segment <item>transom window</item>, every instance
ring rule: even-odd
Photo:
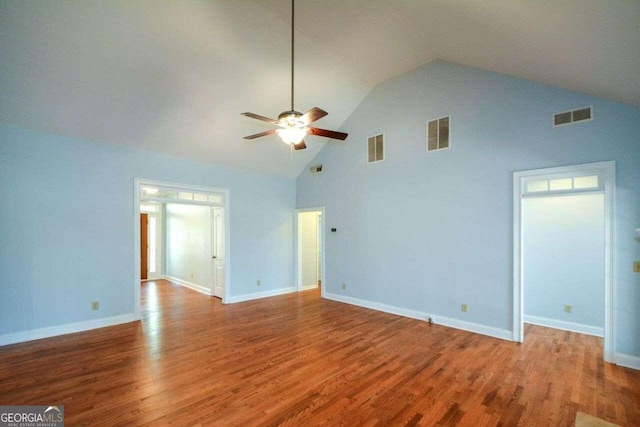
[[[544,196],[552,194],[559,194],[583,192],[604,191],[603,177],[599,174],[587,174],[585,175],[561,175],[548,179],[538,179],[535,177],[530,177],[524,182],[523,197],[540,196]]]
[[[183,203],[196,204],[203,204],[217,206],[224,206],[225,201],[223,193],[216,193],[196,191],[191,191],[183,189],[178,189],[167,187],[145,185],[141,185],[140,199],[158,202],[174,202],[179,201]]]

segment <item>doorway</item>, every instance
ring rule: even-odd
[[[141,280],[154,280],[162,278],[164,270],[163,253],[164,227],[162,219],[164,205],[150,202],[144,202],[140,204],[140,235],[141,247],[140,258]]]
[[[296,210],[296,235],[297,257],[296,263],[297,269],[297,291],[321,288],[322,295],[324,293],[323,278],[325,276],[324,269],[324,228],[323,224],[324,214],[324,208],[307,208]]]
[[[524,197],[522,203],[523,286],[524,290],[524,322],[532,324],[602,337],[604,333],[604,306],[603,302],[604,288],[604,194],[599,192],[568,193],[545,197],[534,196]]]
[[[540,235],[533,236],[531,228],[536,222],[542,220],[542,215],[533,218],[529,215],[548,208],[570,212],[574,215],[583,215],[579,211],[587,206],[594,210],[579,221],[587,220],[598,223],[597,211],[600,205],[602,209],[601,224],[602,235],[598,243],[590,242],[592,249],[594,244],[599,245],[596,255],[590,254],[601,268],[600,280],[595,284],[592,299],[600,302],[599,310],[602,314],[603,325],[604,361],[614,362],[615,311],[613,306],[614,284],[612,270],[612,246],[613,194],[615,186],[615,162],[604,162],[590,164],[533,170],[514,173],[514,265],[513,318],[513,340],[519,342],[524,341],[525,302],[526,280],[532,278],[532,266],[548,263],[555,266],[556,270],[546,272],[551,275],[561,275],[560,271],[567,271],[567,266],[555,258],[568,256],[553,253],[559,248],[547,246],[547,250],[536,261],[531,244],[535,244]],[[561,305],[562,311],[569,315],[573,309],[571,302],[555,302]],[[537,229],[538,233],[546,233],[549,241],[557,236],[552,236],[553,227],[547,230]],[[570,199],[575,206],[569,205],[558,197],[573,197],[582,196],[580,200]],[[562,242],[559,246],[571,246],[573,242]],[[533,199],[547,199],[546,202],[532,202]],[[575,236],[566,237],[572,240]],[[596,229],[592,237],[597,234]]]
[[[204,279],[203,285],[193,288],[208,295],[220,297],[225,304],[229,295],[230,273],[228,266],[229,260],[230,225],[229,216],[229,191],[225,189],[195,186],[149,180],[134,179],[134,209],[136,221],[134,223],[134,250],[136,254],[134,284],[134,314],[136,319],[140,320],[141,306],[140,283],[142,279],[142,246],[141,213],[146,213],[144,206],[154,204],[167,212],[162,218],[166,233],[162,233],[167,242],[162,263],[156,262],[156,266],[162,264],[164,268],[158,277],[166,277],[170,265],[176,264],[173,270],[180,273],[181,277],[167,277],[173,281],[178,278],[178,283],[188,287],[191,277],[199,275]],[[173,255],[180,256],[175,246],[172,253],[168,242],[171,235],[171,227],[176,228],[184,227],[184,233],[177,232],[178,240],[182,239],[184,244],[182,249],[189,250],[200,247],[208,248],[203,261],[196,267],[182,271],[186,264],[178,259],[168,259]],[[189,223],[195,221],[194,217],[203,217],[197,219],[204,229],[209,230],[204,233],[190,233]],[[168,205],[173,207],[171,219],[167,209]],[[156,260],[161,251],[156,248]],[[152,258],[148,257],[147,264],[151,263]],[[160,225],[160,221],[155,221],[156,226]],[[206,211],[206,217],[200,214]],[[151,223],[152,215],[147,219]],[[149,271],[148,278],[152,278]]]
[[[166,260],[164,277],[172,282],[207,295],[212,295],[213,291],[213,241],[212,237],[213,233],[211,207],[207,206],[178,203],[165,203],[166,229]]]

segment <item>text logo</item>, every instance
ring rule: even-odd
[[[0,427],[64,427],[64,406],[0,406]]]

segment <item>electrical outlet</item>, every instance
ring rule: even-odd
[[[572,313],[572,306],[567,304],[564,307],[564,311],[567,313]]]
[[[638,273],[640,273],[640,261],[634,261],[633,264],[633,272]]]
[[[261,285],[261,281],[259,280],[260,279],[256,280],[256,286],[260,286]]]
[[[468,305],[466,304],[461,304],[461,311],[463,312],[467,312],[468,310]]]
[[[342,283],[342,289],[345,290],[346,290],[347,286],[346,283]]]
[[[97,301],[93,301],[91,304],[91,309],[95,311],[95,310],[99,310],[99,302]]]

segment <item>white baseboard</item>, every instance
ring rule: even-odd
[[[524,314],[524,322],[541,326],[574,332],[590,335],[601,337],[604,337],[604,328],[571,322],[529,315]]]
[[[283,288],[272,290],[254,293],[235,296],[231,296],[226,299],[226,303],[235,303],[264,298],[269,297],[281,295],[296,292],[295,287],[286,287],[288,288]]]
[[[315,289],[319,288],[318,287],[317,283],[316,285],[314,285],[302,286],[300,290],[303,291]]]
[[[163,276],[168,280],[181,286],[183,286],[209,296],[213,295],[212,290],[208,288],[198,285],[194,283],[190,282],[171,276]]]
[[[16,333],[8,334],[0,336],[0,346],[35,340],[84,331],[136,321],[133,314],[122,315],[86,321],[61,325],[36,329]]]
[[[433,316],[433,322],[437,324],[471,332],[492,337],[509,341],[513,341],[513,334],[511,330],[502,329],[476,323],[440,316]]]
[[[640,370],[640,357],[634,356],[618,353],[614,355],[615,360],[615,364],[625,367],[633,369]]]
[[[353,305],[402,316],[424,321],[427,321],[430,317],[433,323],[441,325],[497,338],[505,340],[512,341],[513,337],[512,331],[492,327],[442,316],[434,315],[424,312],[373,302],[366,300],[325,292],[324,298]]]
[[[325,292],[325,298],[336,301],[424,321],[431,317],[433,322],[437,324],[506,340],[513,340],[511,331],[440,316],[431,315],[427,313],[336,294]],[[0,346],[13,344],[57,336],[106,327],[136,321],[133,314],[122,315],[31,330],[10,334],[0,335]],[[294,287],[288,287],[274,290],[242,295],[228,298],[228,303],[235,303],[296,292]],[[640,357],[615,352],[615,364],[632,369],[640,370]],[[530,316],[525,316],[525,322],[539,324],[529,320]],[[582,333],[588,332],[574,331]],[[565,328],[558,329],[570,330]]]

